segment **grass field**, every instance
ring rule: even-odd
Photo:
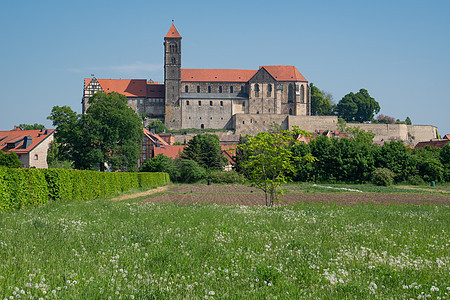
[[[345,298],[448,299],[450,292],[450,205],[329,205],[317,203],[307,203],[269,208],[258,206],[242,206],[155,204],[150,202],[141,202],[142,198],[117,202],[105,200],[87,202],[53,203],[42,207],[0,214],[0,299],[28,298],[69,299],[201,299],[292,299],[307,298],[340,299]],[[293,193],[299,192],[292,187]]]

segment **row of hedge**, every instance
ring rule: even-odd
[[[150,188],[165,185],[170,181],[168,173],[117,173],[59,169],[18,169],[0,168],[0,211],[2,211],[40,205],[46,203],[50,200],[91,200],[99,198],[106,198],[118,192],[122,192],[137,188]]]

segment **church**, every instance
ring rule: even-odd
[[[164,40],[164,84],[142,79],[106,79],[88,78],[84,79],[84,88],[82,104],[82,110],[84,114],[88,106],[88,100],[96,91],[109,92],[117,92],[126,96],[128,100],[128,105],[138,113],[153,118],[161,119],[169,129],[178,129],[191,128],[236,129],[236,116],[244,115],[249,116],[255,115],[255,120],[269,119],[291,116],[310,116],[310,91],[308,82],[295,66],[277,65],[261,66],[256,70],[234,69],[181,69],[181,42],[182,38],[173,23]]]

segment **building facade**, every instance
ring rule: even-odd
[[[82,105],[84,114],[89,105],[88,100],[96,91],[110,92],[114,91],[125,95],[128,99],[128,105],[138,113],[145,114],[150,117],[164,119],[165,125],[170,129],[195,128],[233,129],[233,116],[238,114],[259,115],[277,115],[310,116],[310,93],[308,82],[295,66],[261,66],[256,70],[230,69],[181,69],[182,38],[173,23],[164,40],[164,84],[158,84],[141,79],[85,79]]]

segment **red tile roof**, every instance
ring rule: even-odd
[[[181,36],[178,32],[175,26],[174,25],[173,23],[172,25],[169,30],[169,31],[165,37],[166,38],[181,38]]]
[[[274,77],[275,80],[280,81],[294,81],[307,82],[306,78],[301,74],[295,66],[291,66],[282,65],[278,66],[260,66],[260,69],[263,68],[270,74]]]
[[[253,75],[258,71],[256,70],[230,69],[181,69],[181,81],[186,82],[248,82]]]
[[[12,151],[18,154],[22,154],[30,152],[33,149],[39,144],[51,135],[52,135],[55,129],[46,129],[42,130],[22,130],[4,131],[0,131],[0,148],[3,152],[8,153]],[[26,137],[32,137],[31,144],[25,149],[23,148],[24,144],[22,140]],[[7,143],[11,143],[20,141],[16,147],[11,149],[7,149]]]
[[[444,139],[450,140],[450,134],[446,134],[443,138]]]
[[[156,156],[160,154],[173,158],[177,158],[181,152],[183,152],[185,145],[168,145],[166,146],[161,146],[159,147],[153,146],[153,152],[154,156]]]
[[[128,97],[144,97],[157,98],[164,97],[164,84],[147,83],[147,79],[96,79],[106,93],[111,92],[117,92]],[[92,79],[87,77],[84,81],[85,87],[88,86]]]
[[[438,140],[432,140],[424,142],[420,142],[413,148],[417,149],[421,149],[427,147],[425,146],[429,146],[432,148],[443,148],[446,144],[450,142],[450,140],[445,139],[442,139]]]
[[[162,145],[169,145],[168,143],[157,134],[152,133],[152,132],[145,128],[143,128],[144,135],[148,138],[155,143],[158,143]]]

